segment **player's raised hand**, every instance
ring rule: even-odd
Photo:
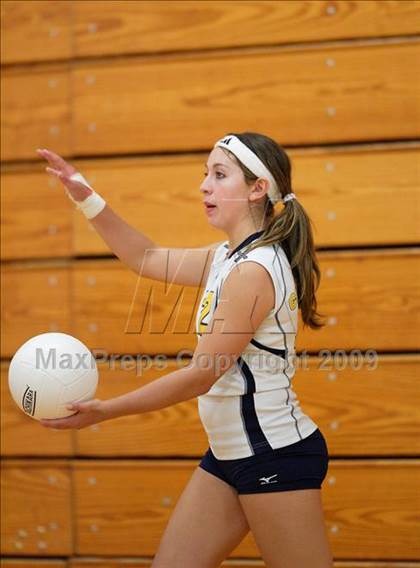
[[[83,182],[70,179],[73,175],[78,173],[75,167],[68,163],[61,157],[57,154],[47,149],[37,149],[38,155],[45,159],[50,164],[46,168],[47,172],[57,177],[63,184],[70,198],[77,202],[83,201],[92,193],[92,189],[90,188]]]

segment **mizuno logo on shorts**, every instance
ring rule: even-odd
[[[279,474],[275,474],[273,475],[268,477],[263,477],[258,479],[263,482],[260,483],[260,485],[270,484],[271,483],[275,483],[278,481],[276,480],[271,480]]]

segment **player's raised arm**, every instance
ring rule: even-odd
[[[38,149],[37,153],[49,163],[46,171],[60,180],[64,186],[68,196],[86,217],[114,254],[125,264],[137,273],[149,278],[186,285],[198,286],[206,279],[217,243],[207,247],[186,249],[182,248],[162,248],[144,234],[134,228],[122,219],[88,183],[75,167],[68,163],[56,153],[46,149]]]

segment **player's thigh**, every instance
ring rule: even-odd
[[[216,568],[244,538],[249,531],[249,526],[240,504],[236,490],[222,480],[201,468],[197,467],[177,503],[170,518],[153,561],[152,568]]]
[[[240,502],[259,550],[268,568],[328,568],[333,568],[333,561],[327,536],[321,493],[321,489],[300,489],[296,490],[239,495]]]

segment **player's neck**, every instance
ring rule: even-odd
[[[228,233],[228,242],[229,248],[227,252],[228,257],[239,245],[241,245],[245,239],[258,232],[264,231],[264,226],[247,225],[243,227],[236,227],[232,232]]]

